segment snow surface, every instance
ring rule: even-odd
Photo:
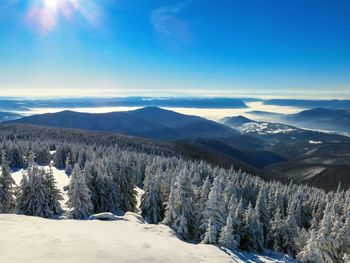
[[[161,225],[151,225],[130,221],[109,221],[89,220],[85,221],[73,220],[49,220],[36,217],[30,217],[15,215],[0,215],[0,261],[9,263],[16,262],[42,263],[53,262],[82,262],[86,263],[107,262],[171,262],[182,263],[201,262],[216,263],[235,262],[230,256],[214,246],[208,245],[195,245],[179,240],[168,227]]]
[[[144,194],[144,190],[141,189],[137,187],[135,189],[137,193],[137,203],[136,207],[138,208],[139,212],[142,212],[140,211],[141,201],[142,195]]]
[[[310,140],[309,143],[312,144],[322,144],[322,141],[316,141]]]
[[[250,262],[250,263],[295,262],[283,254],[269,251],[265,251],[264,255],[259,255],[238,251],[233,252],[226,249],[210,245],[188,243],[180,240],[170,228],[164,225],[158,225],[146,224],[139,214],[129,212],[122,216],[115,216],[109,213],[96,214],[91,218],[95,220],[53,220],[19,215],[0,215],[0,262],[13,263],[38,263],[57,262],[74,263],[78,262],[91,263],[125,262],[178,263],[224,263],[228,262],[237,263]],[[61,205],[66,209],[65,203],[68,195],[62,190],[69,184],[69,178],[64,172],[53,167],[53,171],[58,187],[62,191],[64,198]],[[18,185],[22,178],[23,169],[11,173],[15,181]],[[136,187],[138,208],[141,201],[143,190]],[[97,220],[106,217],[115,220],[111,221]]]
[[[123,220],[113,221],[85,220],[53,220],[17,215],[0,215],[0,262],[13,263],[21,262],[34,263],[60,262],[71,263],[82,262],[86,263],[115,262],[121,263],[128,262],[143,262],[162,263],[166,262],[183,263],[220,263],[233,262],[237,263],[248,262],[255,263],[294,262],[280,253],[268,252],[263,256],[247,253],[226,251],[215,246],[199,244],[197,245],[184,242],[177,238],[173,231],[168,226],[144,224],[139,220],[139,214],[127,213]]]
[[[257,133],[262,135],[267,134],[277,134],[282,133],[284,134],[292,132],[297,130],[289,126],[281,124],[269,123],[265,123],[249,122],[240,126],[238,129],[241,133]]]

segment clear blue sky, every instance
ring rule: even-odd
[[[224,95],[228,96],[253,95],[302,97],[350,97],[350,0],[197,0],[187,1],[133,0],[2,0],[0,4],[0,96],[31,96],[154,95],[160,96],[177,95]]]

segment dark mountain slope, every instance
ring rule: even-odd
[[[226,117],[220,120],[220,122],[228,126],[230,126],[235,127],[240,126],[247,123],[253,122],[255,121],[251,120],[250,119],[240,115],[238,116],[230,117]]]
[[[254,140],[247,138],[254,138],[255,144],[250,144],[246,143],[244,148],[235,141],[225,140],[224,143],[237,148],[240,150],[245,149],[244,153],[239,160],[252,164],[261,169],[262,169],[262,176],[267,179],[273,179],[286,182],[292,180],[296,183],[305,183],[329,190],[336,188],[340,181],[344,187],[350,187],[350,180],[348,172],[350,169],[350,138],[345,136],[335,134],[316,131],[299,129],[293,126],[278,123],[258,122],[239,116],[237,117],[228,117],[221,120],[224,123],[237,130],[243,135],[247,136],[246,139],[240,138],[241,143]],[[311,118],[320,119],[328,116],[333,117],[334,110],[316,109],[299,113],[298,116],[307,116],[304,118]],[[337,109],[337,116],[341,115]],[[343,118],[340,122],[346,122]],[[257,160],[253,164],[252,160]],[[247,154],[250,158],[246,159]]]
[[[23,123],[60,128],[66,128],[83,129],[95,131],[105,131],[150,138],[164,140],[174,140],[195,137],[222,137],[234,135],[235,131],[223,125],[199,117],[186,115],[154,107],[149,107],[133,111],[123,112],[116,112],[99,114],[83,113],[70,111],[66,111],[55,113],[36,115],[31,116],[12,121],[10,123]]]
[[[342,132],[350,132],[350,110],[333,110],[322,108],[315,108],[309,110],[303,111],[299,113],[285,116],[284,119],[286,122],[306,128],[313,129],[333,131]]]
[[[286,161],[287,159],[277,154],[271,152],[265,151],[259,151],[257,150],[249,151],[249,148],[241,147],[237,144],[233,144],[229,137],[224,139],[196,139],[192,140],[188,143],[208,149],[217,153],[223,155],[232,160],[236,163],[238,162],[247,167],[255,169],[260,169],[270,164]]]

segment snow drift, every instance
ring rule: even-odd
[[[34,263],[62,263],[73,263],[82,262],[86,263],[113,262],[143,262],[162,263],[166,262],[183,263],[219,263],[234,262],[238,263],[245,262],[257,263],[284,262],[293,262],[288,257],[278,253],[268,253],[264,256],[240,252],[225,251],[215,246],[202,244],[196,245],[184,242],[177,238],[173,231],[168,226],[145,224],[139,220],[139,214],[127,213],[122,220],[114,221],[86,220],[52,220],[34,217],[15,215],[0,215],[0,262],[13,263],[21,262]]]

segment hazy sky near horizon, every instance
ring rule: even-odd
[[[181,95],[292,97],[350,98],[350,1],[346,0],[204,0],[163,1],[159,0],[1,0],[0,5],[0,96],[114,96],[139,95],[158,96]]]

